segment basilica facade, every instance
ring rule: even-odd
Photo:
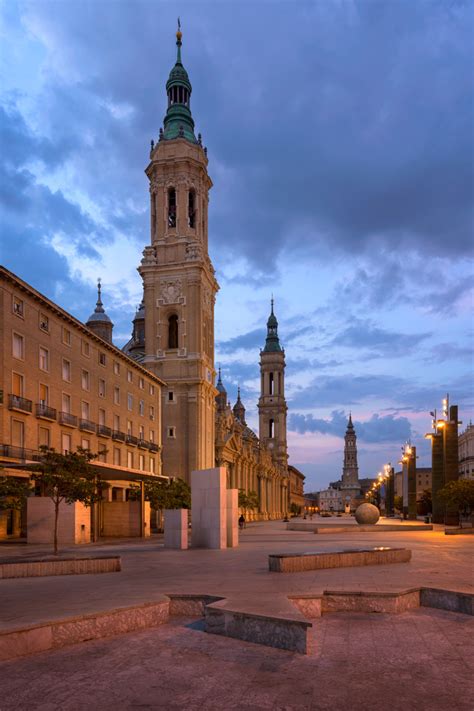
[[[132,337],[124,348],[126,354],[137,360],[167,385],[162,392],[161,410],[163,446],[162,453],[163,473],[190,481],[191,471],[225,465],[228,473],[228,486],[258,494],[259,506],[249,516],[258,520],[283,517],[288,511],[288,464],[286,422],[287,407],[284,392],[285,355],[278,338],[278,325],[272,302],[265,343],[260,353],[261,392],[258,404],[259,437],[246,425],[244,407],[239,396],[233,409],[229,404],[221,376],[217,377],[214,359],[214,306],[219,287],[208,251],[208,195],[212,185],[208,170],[207,152],[200,135],[196,135],[190,106],[192,87],[181,58],[182,34],[177,31],[177,58],[166,85],[167,110],[157,143],[152,142],[149,163],[145,171],[149,180],[150,200],[150,244],[145,247],[139,271],[143,281],[143,301],[134,318]]]

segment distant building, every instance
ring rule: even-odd
[[[459,477],[463,479],[474,479],[474,426],[471,422],[467,427],[465,431],[460,434],[458,439],[459,453]]]
[[[323,510],[323,500],[325,507],[329,501],[333,503],[337,500],[333,492],[338,490],[341,503],[338,508],[333,510],[344,510],[348,504],[353,511],[361,503],[363,503],[365,493],[372,484],[372,480],[363,480],[364,484],[370,482],[367,486],[363,488],[358,477],[357,438],[351,415],[350,413],[345,436],[343,471],[341,480],[335,482],[331,482],[329,488],[320,492],[321,498],[321,510]]]
[[[329,486],[328,488],[319,492],[319,497],[320,511],[335,512],[339,512],[344,510],[344,506],[343,495],[340,489],[337,489]]]
[[[288,502],[289,508],[293,503],[302,508],[305,506],[304,487],[305,475],[294,466],[288,465],[288,478],[289,484],[288,488],[289,500]]]

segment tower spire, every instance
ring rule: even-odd
[[[196,144],[198,142],[194,134],[194,122],[190,108],[190,99],[192,91],[192,87],[187,72],[182,63],[181,51],[182,43],[182,36],[180,19],[178,16],[178,28],[176,34],[176,39],[177,51],[176,62],[170,73],[166,84],[166,88],[168,99],[168,106],[164,122],[164,129],[162,134],[160,131],[160,140],[173,140],[177,138],[184,138],[190,142]]]
[[[267,321],[267,335],[264,349],[263,350],[264,352],[281,351],[282,349],[280,345],[278,334],[278,322],[274,313],[274,299],[272,294],[271,301],[271,312],[269,317]]]
[[[101,279],[99,276],[97,284],[98,296],[96,304],[95,313],[105,313],[103,306],[103,303],[101,297]]]

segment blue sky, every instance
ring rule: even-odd
[[[176,14],[182,15],[183,59],[193,85],[192,112],[209,154],[209,170],[214,183],[210,205],[210,250],[221,286],[216,307],[216,356],[232,401],[240,382],[249,423],[255,427],[259,381],[258,359],[272,292],[286,354],[290,461],[307,474],[307,490],[319,488],[340,475],[345,421],[351,409],[358,434],[360,476],[373,476],[386,461],[397,462],[401,445],[409,438],[419,447],[420,464],[429,464],[429,449],[422,436],[430,427],[429,412],[448,390],[465,424],[472,415],[473,196],[473,3],[373,0],[180,2],[138,1],[10,2],[2,3],[1,262],[81,319],[86,320],[95,303],[95,279],[102,276],[104,300],[114,322],[116,343],[125,343],[142,289],[136,268],[149,237],[147,166],[150,140],[157,138],[165,110],[165,83],[175,57]]]

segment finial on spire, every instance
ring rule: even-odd
[[[104,313],[103,302],[102,304],[101,295],[101,279],[99,276],[97,283],[98,295],[95,312],[98,313]]]
[[[179,16],[177,20],[178,29],[176,33],[177,42],[178,50],[178,61],[181,61],[179,50],[181,46],[182,42],[182,36],[180,18]]]
[[[271,313],[273,313],[274,303],[274,297],[272,292],[271,299]]]

